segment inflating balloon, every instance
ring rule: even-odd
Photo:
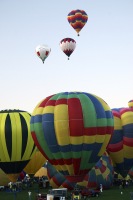
[[[90,188],[100,188],[100,184],[102,184],[103,188],[106,189],[110,188],[112,186],[114,179],[114,170],[112,161],[107,152],[105,152],[100,159],[87,175],[85,177],[83,182],[82,183],[78,183],[78,184],[83,186],[83,183],[85,187]]]
[[[116,172],[121,174],[124,178],[126,177],[130,169],[133,165],[133,109],[131,108],[120,108],[118,109],[112,109],[113,114],[114,118],[114,132],[107,148],[107,150],[113,162],[114,168]]]
[[[16,181],[19,175],[24,168],[30,160],[34,154],[36,150],[36,147],[32,138],[30,130],[30,120],[31,116],[28,112],[19,110],[4,110],[0,111],[0,168],[9,176],[12,181]]]
[[[24,169],[25,172],[30,175],[33,174],[34,174],[43,166],[46,161],[46,159],[38,149],[37,150],[32,158],[29,162]]]
[[[76,184],[77,183],[73,183],[67,180],[64,175],[57,170],[56,170],[54,166],[52,166],[48,161],[46,166],[47,170],[47,175],[49,182],[53,189],[54,188],[59,188],[63,187],[69,189],[69,190],[73,190]]]
[[[128,103],[128,107],[131,108],[133,108],[133,100],[130,100]]]
[[[111,184],[112,185],[114,178],[114,171],[111,159],[108,155],[106,151],[96,164],[85,177],[83,181],[81,182],[76,182],[74,183],[70,181],[67,181],[67,180],[63,174],[58,171],[48,162],[47,163],[47,176],[52,187],[53,188],[57,188],[64,187],[70,190],[73,190],[77,184],[78,185],[81,187],[94,188],[99,188],[100,184],[102,184],[104,189],[110,188]]]
[[[31,119],[31,133],[34,141],[36,145],[41,152],[44,156],[57,170],[65,175],[66,179],[72,182],[76,182],[82,181],[84,177],[89,171],[98,161],[105,151],[109,141],[114,128],[113,117],[112,112],[106,102],[99,97],[95,95],[89,93],[81,92],[62,92],[48,97],[43,100],[37,105],[32,114]]]
[[[47,176],[47,168],[42,166],[34,175],[34,177],[40,177]]]
[[[0,186],[8,186],[8,184],[10,181],[9,177],[6,175],[2,169],[0,169]]]
[[[42,60],[43,64],[45,60],[49,55],[51,51],[51,48],[46,45],[38,45],[36,48],[36,52],[37,56]]]
[[[74,29],[77,33],[79,37],[79,33],[83,27],[84,27],[88,20],[88,16],[86,12],[83,10],[82,10],[76,9],[78,10],[73,10],[69,13],[67,17],[68,21],[70,24]]]
[[[72,54],[76,47],[76,41],[74,39],[70,38],[65,38],[61,40],[60,43],[60,47],[63,52],[68,56],[68,61],[71,54]]]

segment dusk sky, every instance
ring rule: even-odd
[[[105,100],[111,108],[128,107],[128,101],[133,99],[133,0],[72,0],[24,0],[20,1],[16,0],[1,0],[0,5],[0,70],[1,74],[0,81],[0,110],[9,109],[18,109],[27,111],[31,113],[35,107],[41,100],[50,95],[61,92],[80,91],[94,94]],[[67,16],[69,12],[78,9],[84,10],[88,16],[88,21],[80,33],[78,38],[76,31],[68,24]],[[76,49],[71,55],[69,61],[60,48],[59,44],[62,38],[70,37],[76,41]],[[46,44],[51,48],[51,52],[44,64],[35,52],[35,47],[41,44]]]

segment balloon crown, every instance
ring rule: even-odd
[[[6,110],[1,110],[0,113],[6,113],[19,112],[27,112],[22,110],[16,109],[4,109]]]

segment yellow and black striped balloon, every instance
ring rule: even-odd
[[[33,156],[36,151],[36,148],[30,132],[30,120],[31,116],[28,112],[20,110],[4,110],[0,111],[0,168],[7,174],[19,174],[24,168]]]

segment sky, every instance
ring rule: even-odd
[[[127,0],[53,0],[24,0],[20,1],[16,0],[1,0],[0,3],[0,87],[0,110],[9,109],[18,109],[27,111],[32,113],[37,104],[47,96],[61,92],[68,92],[77,91],[86,92],[97,95],[106,101],[110,108],[128,107],[128,101],[133,100],[133,0]],[[79,37],[74,29],[69,25],[67,18],[68,13],[77,9],[84,10],[88,16],[88,21],[81,31]],[[76,49],[71,55],[69,61],[60,48],[59,44],[62,38],[70,37],[76,41]],[[51,48],[51,52],[43,64],[41,60],[35,53],[35,48],[41,44],[46,44]]]

